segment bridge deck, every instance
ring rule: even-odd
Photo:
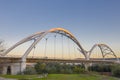
[[[78,59],[50,59],[36,58],[27,58],[26,62],[29,63],[43,62],[55,62],[68,63],[112,63],[112,64],[116,62],[112,60],[92,60]],[[17,58],[9,57],[0,57],[0,63],[5,63],[3,64],[8,63],[20,63],[21,62],[21,58],[15,57]]]

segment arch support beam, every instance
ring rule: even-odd
[[[119,59],[111,48],[105,44],[95,44],[91,49],[89,52],[89,59],[93,51],[96,47],[99,47],[103,58],[104,59],[106,55],[113,55],[117,60],[119,63]]]

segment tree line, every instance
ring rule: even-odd
[[[60,63],[56,63],[58,62],[54,63],[50,62],[52,63],[45,63],[39,62],[33,67],[27,67],[24,71],[23,73],[26,74],[47,74],[45,73],[52,74],[73,74],[86,73],[85,68],[83,64],[74,64]],[[120,65],[118,64],[119,65],[115,65],[111,64],[113,65],[105,64],[95,64],[91,66],[89,66],[88,70],[91,72],[109,72],[113,75],[112,76],[120,77]]]
[[[77,65],[73,64],[59,63],[55,62],[57,63],[43,63],[39,62],[33,67],[35,68],[29,67],[27,67],[25,71],[24,72],[24,73],[28,73],[33,74],[31,73],[36,74],[34,73],[41,74],[45,73],[54,74],[67,74],[80,73],[84,73],[85,71],[84,65],[80,64]]]

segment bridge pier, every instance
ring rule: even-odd
[[[20,69],[19,70],[21,71],[19,71],[22,75],[23,73],[23,72],[26,68],[26,59],[21,59],[20,64]]]
[[[26,68],[26,61],[21,61],[20,64],[20,73],[22,73]]]
[[[90,71],[88,69],[90,65],[90,63],[84,63],[85,71],[88,71],[86,72]]]
[[[90,71],[88,69],[90,65],[91,64],[86,62],[84,63],[85,71]],[[85,60],[89,60],[88,61],[90,60],[89,53],[87,51],[85,54]]]

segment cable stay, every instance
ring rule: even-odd
[[[63,35],[61,35],[62,39],[62,60],[63,58],[64,51],[63,48]]]
[[[54,60],[56,56],[56,35],[58,34],[54,35]]]
[[[76,54],[75,45],[73,45],[74,51],[74,56],[76,59]]]
[[[34,46],[33,49],[32,58],[34,58],[34,55],[36,46]],[[35,43],[36,40],[37,39],[33,39]]]
[[[70,47],[69,38],[67,38],[68,40],[68,51],[69,59],[71,59],[70,52]]]
[[[36,47],[34,45],[33,49],[32,58],[34,58],[35,49]]]
[[[47,58],[46,54],[46,50],[48,38],[45,38],[45,49],[44,54],[44,58]]]

